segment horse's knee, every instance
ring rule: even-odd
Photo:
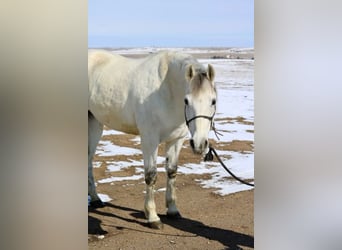
[[[173,166],[169,168],[167,168],[167,172],[168,178],[172,179],[176,177],[177,173],[177,165]]]
[[[150,185],[154,185],[156,183],[157,177],[157,171],[155,167],[154,169],[153,169],[146,171],[145,176],[145,183],[150,186]]]

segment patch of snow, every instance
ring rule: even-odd
[[[98,195],[102,202],[108,202],[112,200],[107,194],[103,194],[99,193]]]
[[[102,164],[102,162],[94,161],[93,162],[93,168],[100,168]]]
[[[160,188],[155,191],[159,192],[166,192],[166,188]]]
[[[137,180],[144,178],[144,175],[142,174],[138,175],[127,176],[119,177],[111,177],[99,180],[98,182],[101,183],[109,183],[117,181],[119,182],[120,181]]]
[[[125,133],[119,131],[108,129],[104,129],[102,135],[102,136],[109,135],[121,135]]]
[[[106,141],[102,140],[99,143],[99,144],[95,153],[95,155],[102,156],[122,155],[129,155],[142,154],[141,150],[136,149],[127,147],[123,147],[115,145],[110,141]]]
[[[107,194],[98,193],[98,195],[101,201],[104,202],[108,202],[112,200]],[[88,196],[88,206],[90,206],[90,203],[91,199],[89,195]]]

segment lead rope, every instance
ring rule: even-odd
[[[204,159],[204,161],[211,161],[213,160],[213,156],[212,152],[213,152],[217,159],[225,170],[234,178],[242,183],[246,185],[253,186],[254,188],[254,184],[250,183],[247,182],[234,175],[225,165],[221,159],[218,155],[216,151],[213,147],[209,146],[209,151],[206,155]]]
[[[213,161],[213,154],[212,154],[213,152],[219,162],[226,171],[234,178],[242,183],[246,185],[253,186],[254,188],[254,184],[250,183],[247,182],[234,175],[225,165],[221,159],[218,155],[215,149],[210,145],[209,146],[209,150],[207,154],[205,155],[204,160],[205,161]],[[217,131],[214,125],[214,121],[212,124],[212,130],[214,131],[215,135],[219,141],[219,139],[218,134],[222,136],[222,134]]]
[[[214,153],[217,159],[221,164],[224,169],[234,178],[242,183],[250,186],[254,186],[254,184],[248,183],[234,175],[225,165],[220,158],[214,148],[210,145],[209,146],[209,150],[207,154],[205,155],[204,160],[205,161],[213,161],[213,156],[212,152]],[[218,141],[219,139],[218,135],[224,136],[216,130],[213,119],[215,114],[215,112],[212,117],[201,115],[195,116],[188,120],[186,114],[186,105],[184,108],[184,113],[186,125],[189,127],[189,123],[194,120],[198,118],[203,118],[207,119],[211,121],[211,128],[214,132],[216,137],[217,137]]]

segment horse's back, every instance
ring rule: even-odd
[[[100,122],[114,129],[129,133],[138,134],[137,113],[141,113],[145,101],[151,93],[157,90],[167,70],[167,62],[165,59],[161,62],[160,58],[165,58],[166,54],[162,55],[158,54],[151,55],[141,59],[134,59],[125,57],[104,51],[90,51],[88,54],[88,69],[89,91],[89,109]]]
[[[88,74],[89,74],[98,66],[102,64],[104,64],[110,60],[110,55],[104,51],[89,51],[88,54]]]
[[[183,80],[185,76],[179,70],[182,66],[181,62],[188,60],[188,56],[179,55],[176,53],[165,51],[149,55],[147,57],[138,59],[129,58],[104,51],[91,51],[89,54],[88,70],[89,82],[89,109],[98,120],[102,123],[113,129],[127,133],[136,134],[142,133],[145,128],[159,127],[165,131],[160,133],[166,134],[182,123],[182,121],[177,122],[175,126],[171,124],[164,124],[167,120],[164,114],[174,114],[173,107],[174,97],[173,95],[179,91],[170,92],[171,85],[176,83]],[[177,62],[176,69],[176,74],[168,74],[171,62]],[[153,132],[158,133],[156,128]]]
[[[93,75],[96,70],[99,70],[107,65],[108,65],[114,61],[118,61],[119,64],[120,59],[125,61],[125,58],[119,55],[116,55],[107,51],[101,50],[91,50],[89,51],[88,52],[88,76],[91,77],[92,73]]]

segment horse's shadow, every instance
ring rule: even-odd
[[[247,247],[254,248],[254,238],[251,236],[229,230],[213,227],[206,225],[199,221],[193,220],[189,218],[183,218],[175,220],[171,220],[166,218],[166,216],[162,216],[163,223],[167,224],[182,231],[191,233],[198,236],[207,238],[208,240],[212,240],[217,241],[227,247],[227,249],[242,249],[238,246],[243,246]]]
[[[227,247],[226,249],[242,249],[238,246],[243,246],[247,247],[254,248],[254,238],[251,236],[243,234],[229,230],[212,227],[206,225],[199,221],[193,220],[189,218],[169,219],[166,215],[162,215],[158,214],[164,224],[171,226],[185,232],[191,233],[194,237],[198,236],[207,238],[208,240],[212,240],[217,241]],[[131,213],[132,216],[138,218],[145,218],[143,213],[139,211],[140,212],[135,212]]]
[[[199,221],[193,220],[189,218],[171,219],[167,218],[166,215],[159,215],[162,222],[166,225],[168,225],[184,232],[190,233],[192,238],[197,236],[207,238],[208,240],[212,240],[217,241],[224,245],[228,249],[241,249],[240,246],[245,247],[254,248],[254,237],[244,234],[229,230],[208,226]],[[144,213],[141,211],[135,209],[114,205],[106,202],[106,206],[130,212],[130,215],[136,219],[131,219],[115,215],[115,214],[94,210],[93,212],[101,215],[113,217],[121,219],[131,223],[137,223],[145,227],[148,227],[148,223],[144,223],[138,220],[145,219]]]
[[[107,234],[108,232],[102,229],[101,224],[101,220],[98,219],[88,215],[88,234],[96,235],[100,235]]]
[[[104,216],[112,217],[123,220],[128,222],[133,223],[139,224],[143,226],[148,227],[148,223],[144,223],[136,220],[137,219],[131,219],[117,215],[116,214],[102,211],[89,207],[88,210],[94,213]],[[117,209],[125,211],[130,211],[136,213],[141,212],[141,211],[134,209],[120,206],[111,204],[106,202],[105,205],[107,207],[111,207],[115,209]],[[90,232],[93,230],[91,229],[92,230],[89,229],[90,227],[88,226],[88,234],[94,234]],[[88,216],[88,224],[89,226],[89,217],[94,218],[90,216]],[[101,220],[96,219],[99,221]]]

